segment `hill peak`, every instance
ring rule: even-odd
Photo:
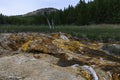
[[[46,13],[50,14],[50,13],[58,11],[58,9],[50,7],[48,8],[44,8],[38,9],[32,12],[30,12],[24,15],[25,16],[35,16],[40,15]]]

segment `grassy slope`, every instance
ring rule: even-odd
[[[20,25],[1,25],[0,28],[0,32],[65,32],[70,34],[76,37],[88,40],[97,40],[105,42],[112,41],[110,42],[120,41],[120,25],[107,25],[101,24],[103,25],[96,25],[80,26],[67,26],[69,25],[63,26],[56,26],[54,30],[51,30],[47,27],[49,26],[38,26],[32,25],[28,26]]]

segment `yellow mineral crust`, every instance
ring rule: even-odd
[[[34,42],[30,40],[29,41],[23,44],[21,48],[22,51],[27,51],[30,44],[30,43]]]
[[[72,37],[70,35],[62,33],[58,34],[60,33],[48,34],[41,34],[41,35],[36,33],[26,34],[22,33],[20,34],[14,34],[10,35],[9,39],[9,43],[8,46],[12,48],[14,50],[16,50],[20,48],[21,46],[21,50],[24,51],[38,51],[46,53],[51,53],[52,51],[52,50],[56,52],[57,52],[57,50],[69,51],[74,52],[81,52],[86,48],[92,49],[94,50],[98,50],[100,48],[101,44],[99,43],[95,43],[83,44],[82,42],[72,39]]]
[[[86,71],[81,70],[83,71],[81,71],[82,74],[80,75],[84,76],[87,80],[92,80],[92,78],[91,74]]]
[[[99,50],[103,44],[101,43],[97,43],[93,42],[95,43],[91,43],[87,45],[88,47],[89,48],[95,50]]]
[[[69,41],[61,39],[55,39],[54,41],[53,39],[53,44],[57,46],[59,48],[63,49],[64,50],[68,50],[73,52],[78,51],[82,48],[79,47],[84,47],[86,46],[78,41]]]

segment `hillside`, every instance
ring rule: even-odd
[[[33,16],[34,15],[35,16],[40,15],[46,13],[50,14],[50,13],[58,11],[58,9],[54,8],[43,8],[41,9],[35,10],[35,11],[24,14],[24,16]]]

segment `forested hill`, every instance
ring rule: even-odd
[[[52,12],[49,12],[49,14],[45,11],[44,13],[42,9],[42,13],[41,11],[40,13],[41,9],[36,11],[37,12],[37,16],[35,15],[29,15],[32,13],[25,14],[28,16],[23,15],[19,16],[6,16],[2,14],[0,14],[0,24],[16,24],[21,25],[19,24],[30,25],[32,24],[37,25],[41,25],[45,24],[46,26],[47,22],[47,20],[48,18],[50,22],[53,21],[55,25],[67,25],[65,24],[72,25],[70,24],[75,25],[79,25],[94,24],[107,23],[111,24],[115,24],[120,23],[120,0],[97,0],[91,1],[87,3],[85,3],[85,0],[80,0],[78,4],[77,3],[75,7],[74,7],[70,5],[69,4],[68,8],[63,9],[65,10],[57,10],[53,8],[50,10],[56,10]],[[35,13],[34,11],[33,13]]]

